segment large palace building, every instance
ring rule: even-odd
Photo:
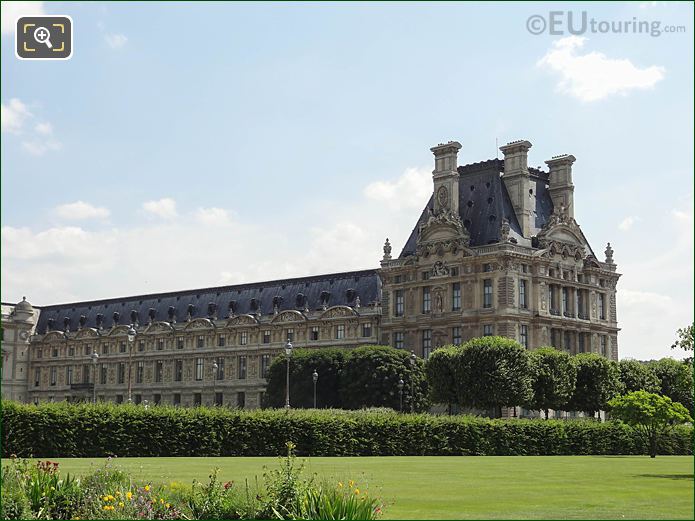
[[[85,302],[34,307],[25,300],[15,305],[2,304],[3,352],[2,397],[31,402],[98,399],[117,402],[186,405],[214,404],[253,408],[261,405],[266,372],[273,357],[282,356],[288,339],[297,347],[353,347],[365,344],[387,344],[427,358],[434,348],[492,334],[512,338],[531,349],[548,344],[571,353],[593,352],[617,360],[616,284],[619,277],[610,244],[605,248],[605,260],[600,262],[574,218],[572,166],[576,158],[565,154],[546,161],[547,171],[528,167],[529,141],[516,141],[500,147],[505,158],[458,166],[458,141],[434,146],[433,192],[400,254],[395,256],[387,238],[379,269]]]

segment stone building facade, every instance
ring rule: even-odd
[[[458,166],[459,142],[451,142],[434,147],[433,193],[398,257],[387,239],[379,269],[232,286],[48,306],[37,309],[24,300],[11,309],[3,304],[3,396],[29,402],[98,399],[119,402],[184,405],[215,404],[254,408],[261,404],[267,368],[274,357],[282,356],[288,338],[296,347],[355,346],[380,343],[408,350],[426,358],[437,346],[460,343],[477,336],[496,335],[511,337],[530,349],[549,344],[570,353],[592,352],[618,359],[616,296],[617,273],[610,244],[605,248],[605,261],[599,261],[574,217],[572,166],[576,158],[567,154],[547,160],[547,170],[528,167],[529,141],[515,141],[500,148],[505,158]],[[131,326],[136,334],[131,342],[127,336]]]

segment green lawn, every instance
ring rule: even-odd
[[[489,457],[408,457],[310,458],[306,460],[308,470],[336,480],[355,479],[363,490],[368,482],[369,493],[381,496],[386,502],[385,518],[414,519],[518,518],[595,519],[693,519],[693,458],[685,456],[660,456],[655,459],[639,456]],[[211,468],[220,467],[220,479],[241,482],[247,477],[261,476],[264,465],[277,466],[277,458],[123,458],[114,460],[114,464],[133,473],[136,479],[158,482],[206,480]],[[104,461],[92,459],[59,459],[62,471],[83,474]]]

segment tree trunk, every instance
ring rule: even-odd
[[[549,416],[549,409],[545,409],[544,411],[545,415],[545,419],[548,420]]]
[[[655,458],[657,454],[657,438],[656,434],[654,434],[650,436],[650,458]]]

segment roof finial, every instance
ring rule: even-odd
[[[608,242],[607,245],[605,252],[606,257],[605,262],[608,264],[614,264],[613,254],[614,252],[613,248],[611,246],[610,242]]]
[[[384,245],[383,250],[384,255],[382,260],[387,261],[387,260],[391,260],[391,254],[392,248],[388,238],[387,237]]]

